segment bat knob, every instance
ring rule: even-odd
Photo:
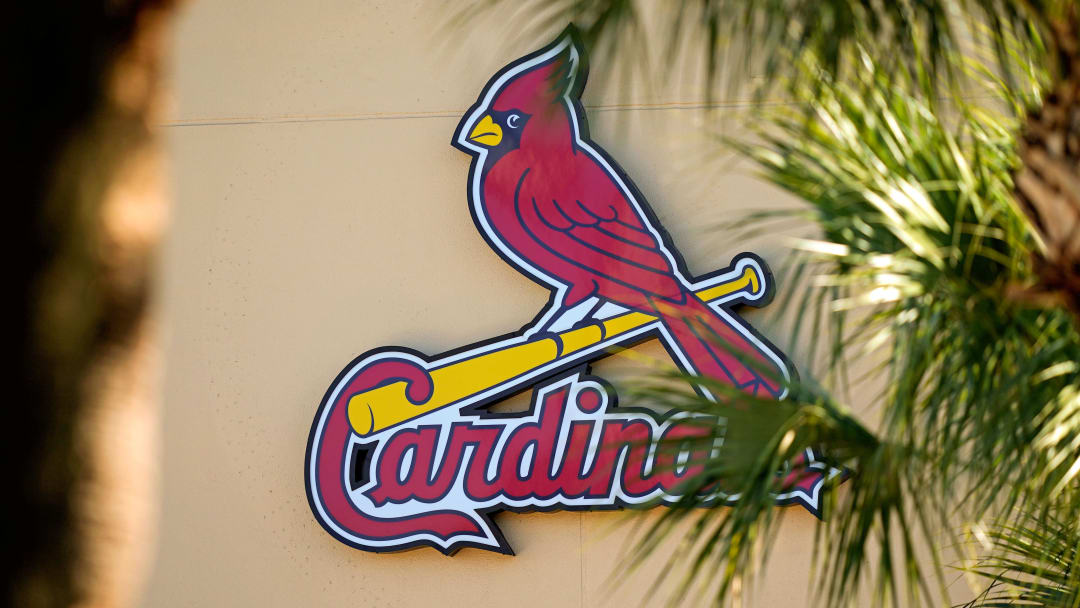
[[[747,266],[744,272],[744,277],[746,277],[749,283],[750,291],[750,296],[759,296],[762,286],[761,280],[756,268],[752,266]]]

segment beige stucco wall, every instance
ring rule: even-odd
[[[636,604],[653,581],[643,573],[609,582],[629,529],[620,513],[503,514],[496,519],[518,554],[514,558],[468,549],[449,559],[429,548],[389,555],[365,554],[337,542],[320,528],[307,507],[302,474],[305,446],[313,414],[331,379],[356,355],[378,345],[404,345],[434,353],[516,329],[531,318],[547,298],[543,290],[502,262],[479,237],[466,210],[465,186],[469,159],[447,143],[458,120],[493,71],[548,39],[519,37],[491,23],[445,32],[448,13],[441,3],[255,0],[206,0],[189,5],[179,27],[174,85],[176,106],[166,131],[172,156],[175,199],[172,230],[164,251],[162,296],[167,363],[164,399],[163,503],[156,561],[145,595],[145,606],[579,606]],[[594,62],[591,86],[585,93],[594,138],[613,154],[642,189],[696,273],[726,265],[733,253],[752,249],[777,264],[783,248],[774,238],[737,243],[711,227],[742,211],[787,203],[777,191],[740,172],[701,162],[717,151],[703,126],[693,86],[627,90],[602,83],[605,65]],[[804,606],[809,588],[809,552],[816,521],[800,509],[790,509],[766,580],[757,588],[756,606]],[[760,329],[787,347],[776,323],[755,315]],[[625,376],[626,364],[608,360],[600,373]],[[734,117],[745,104],[735,97],[724,111]],[[806,352],[788,349],[797,365],[805,365]]]

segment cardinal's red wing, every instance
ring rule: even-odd
[[[659,241],[620,190],[605,174],[598,170],[588,179],[550,179],[536,175],[528,175],[518,192],[516,203],[521,220],[527,230],[550,250],[580,269],[638,291],[670,299],[680,299],[685,290],[674,275],[670,258],[663,252]]]

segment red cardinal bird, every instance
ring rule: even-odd
[[[478,101],[458,126],[453,145],[475,156],[471,171],[470,196],[475,221],[492,246],[517,269],[556,290],[552,305],[533,331],[553,330],[567,318],[584,319],[605,304],[654,315],[661,320],[663,336],[681,366],[689,373],[704,375],[753,393],[780,395],[787,371],[776,355],[768,356],[762,343],[729,312],[718,312],[696,297],[680,269],[682,264],[674,247],[667,243],[646,203],[614,161],[589,139],[586,117],[579,101],[586,77],[583,49],[572,27],[549,46],[504,68],[487,84]]]

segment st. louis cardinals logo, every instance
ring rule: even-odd
[[[657,451],[657,439],[675,443],[700,431],[686,413],[668,416],[616,407],[614,390],[587,374],[587,364],[620,348],[658,337],[680,368],[759,396],[783,398],[792,370],[782,355],[731,310],[739,304],[762,305],[772,296],[771,275],[758,257],[741,253],[727,269],[693,278],[643,197],[613,160],[591,139],[580,97],[586,81],[585,52],[572,27],[550,45],[503,68],[490,80],[456,129],[452,144],[473,157],[467,186],[470,209],[480,233],[506,262],[552,291],[548,305],[520,331],[432,357],[405,348],[380,348],[361,355],[340,373],[324,397],[311,429],[305,472],[310,504],[318,521],[339,540],[360,549],[384,552],[428,544],[448,554],[466,545],[510,553],[510,548],[490,519],[493,511],[601,508],[676,500],[679,484],[695,472],[695,454]],[[798,503],[817,513],[821,482],[834,473],[807,451],[801,472],[778,498],[779,504]],[[529,412],[502,415],[485,412],[487,406],[530,387],[535,391]],[[715,489],[717,501],[736,499]],[[697,387],[705,397],[713,398],[705,386]]]

